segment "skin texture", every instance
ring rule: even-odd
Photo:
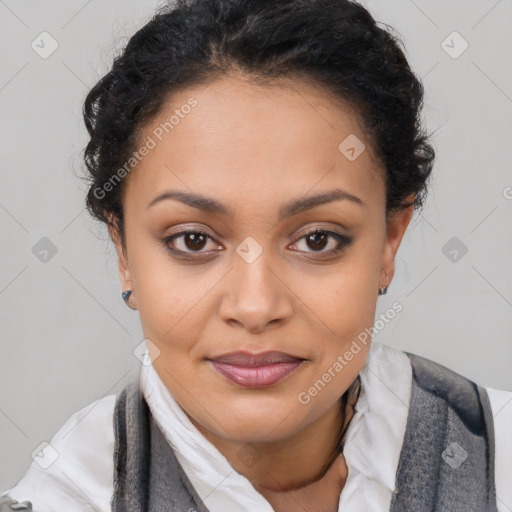
[[[336,445],[336,437],[342,417],[338,400],[362,369],[370,348],[370,342],[307,404],[299,403],[298,394],[308,390],[348,348],[360,332],[373,325],[379,286],[389,285],[393,277],[395,255],[412,214],[412,206],[396,215],[386,225],[384,184],[381,169],[354,111],[311,82],[281,81],[275,85],[257,85],[237,75],[183,90],[169,98],[165,110],[142,131],[141,142],[193,96],[198,105],[165,135],[128,176],[124,196],[126,253],[114,229],[110,233],[118,252],[122,290],[133,289],[130,306],[139,311],[144,334],[159,350],[149,349],[153,364],[163,382],[197,428],[225,455],[235,470],[247,477],[276,510],[335,511],[348,471],[342,454],[324,473],[325,466]],[[270,388],[246,389],[225,379],[206,359],[237,350],[260,352],[276,349],[307,360],[293,373]],[[281,220],[277,217],[281,206],[289,201],[338,188],[361,198],[362,205],[346,200],[330,202]],[[175,200],[164,200],[148,208],[150,201],[166,190],[178,190],[212,197],[232,209],[232,214],[205,212]],[[193,227],[211,237],[198,240],[183,235],[168,244],[191,255],[192,259],[177,258],[166,250],[163,238]],[[367,147],[355,161],[348,160],[337,147],[349,134],[355,134]],[[315,241],[306,236],[316,227],[353,238],[351,243],[337,254],[328,253],[339,245],[333,236]],[[250,264],[236,252],[246,237],[252,237],[263,252]],[[250,465],[243,456],[249,451],[255,457]]]

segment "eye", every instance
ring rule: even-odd
[[[304,241],[304,245],[314,250],[310,251],[306,250],[301,250],[301,252],[312,254],[318,253],[321,257],[328,256],[333,256],[343,251],[352,243],[353,239],[347,236],[330,231],[316,228],[302,236],[298,241],[294,243],[292,247],[296,248],[302,245],[298,242]],[[327,250],[323,250],[330,245],[331,248]]]
[[[209,256],[217,250],[222,250],[222,247],[213,238],[203,231],[192,228],[188,228],[180,232],[176,233],[161,240],[167,251],[177,258],[197,258],[194,254],[205,256]],[[318,254],[317,259],[335,256],[346,249],[353,242],[353,238],[331,231],[317,228],[308,232],[298,239],[291,247],[296,249],[303,245],[307,247],[302,249],[298,251],[310,254]],[[212,250],[202,250],[208,245],[208,240],[211,240]],[[331,246],[328,250],[324,248]],[[307,250],[308,247],[313,250]]]
[[[221,249],[222,247],[211,237],[207,233],[194,229],[187,229],[163,239],[162,242],[167,249],[174,255],[183,255],[186,257],[187,255],[197,253],[202,254],[206,254],[210,251],[202,251],[206,244],[209,238],[212,242],[213,249],[217,248]]]

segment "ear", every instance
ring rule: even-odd
[[[395,257],[407,227],[411,219],[414,209],[412,204],[405,209],[390,213],[390,217],[387,221],[387,227],[386,240],[383,255],[380,278],[379,286],[389,286],[394,275],[395,269]],[[414,201],[414,193],[407,198],[407,202]]]
[[[136,295],[129,267],[126,248],[123,244],[121,238],[117,223],[112,217],[109,217],[108,231],[111,239],[116,249],[118,260],[118,269],[121,287],[121,291],[132,290],[132,292],[129,298],[128,302],[129,308],[137,310]]]

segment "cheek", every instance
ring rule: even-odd
[[[324,320],[325,326],[331,328],[335,332],[336,336],[344,338],[356,328],[364,328],[373,323],[375,313],[380,263],[378,259],[362,250],[353,250],[335,270],[324,276],[321,280],[313,279],[305,287],[305,303],[313,309],[320,319]]]
[[[200,299],[200,289],[184,277],[184,272],[179,270],[178,266],[172,263],[163,246],[157,241],[135,233],[131,233],[132,244],[129,252],[130,269],[136,296],[138,310],[145,337],[158,344],[157,340],[163,342],[170,337],[178,337],[183,340],[184,332],[189,332],[182,326],[190,321],[189,316],[194,306]]]
[[[362,244],[350,254],[328,279],[323,279],[323,287],[309,288],[314,291],[305,302],[315,314],[310,316],[318,326],[321,340],[316,354],[320,362],[316,370],[318,379],[326,371],[336,374],[337,378],[332,380],[338,382],[333,387],[342,386],[351,382],[364,363],[371,341],[371,328],[375,320],[380,262],[375,256],[376,250]],[[331,368],[338,360],[336,368]],[[339,355],[343,360],[339,362]]]

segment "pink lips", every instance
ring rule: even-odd
[[[228,379],[233,382],[244,387],[255,388],[260,388],[270,386],[282,380],[293,372],[302,364],[304,360],[281,352],[273,351],[259,354],[253,354],[246,352],[235,352],[210,360],[216,370]]]

